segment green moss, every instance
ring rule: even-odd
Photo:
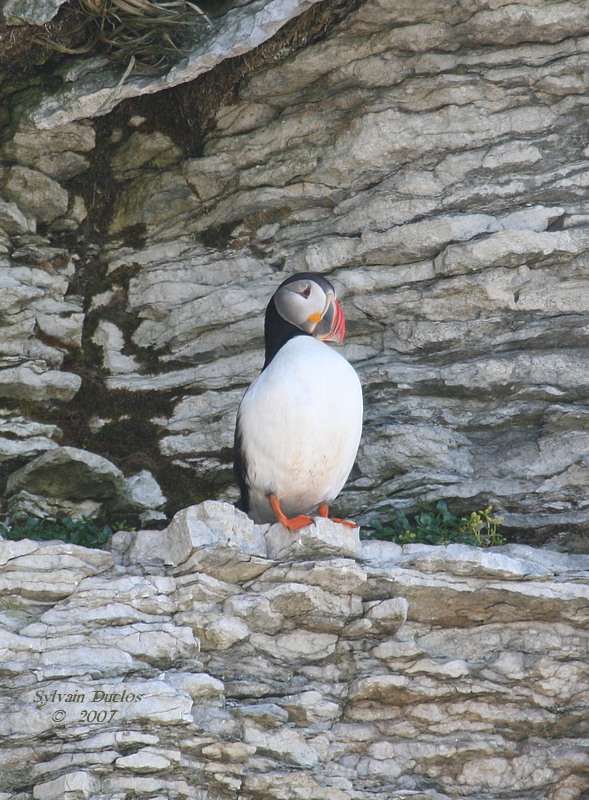
[[[27,517],[24,521],[8,526],[0,523],[0,535],[5,539],[12,541],[19,541],[25,539],[30,539],[38,541],[48,541],[59,540],[87,547],[103,549],[107,547],[113,534],[112,526],[106,525],[100,526],[88,519],[81,519],[75,520],[67,517],[56,520]]]

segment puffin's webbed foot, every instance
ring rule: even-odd
[[[276,495],[270,494],[268,498],[270,506],[276,515],[279,522],[291,531],[295,531],[299,529],[307,526],[313,523],[313,519],[309,516],[305,515],[299,515],[293,518],[288,518],[284,513],[281,507],[280,501]]]
[[[318,512],[320,517],[327,518],[331,519],[331,521],[353,528],[358,527],[357,523],[347,520],[343,520],[339,518],[329,518],[329,507],[327,503],[322,503],[319,507]]]

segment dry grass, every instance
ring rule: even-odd
[[[66,41],[46,38],[45,43],[59,52],[70,55],[79,55],[97,51],[104,51],[113,59],[127,63],[133,60],[139,68],[157,69],[166,67],[183,57],[212,25],[205,13],[194,3],[187,0],[77,0],[77,6],[70,5],[71,10],[75,10],[78,23],[75,39],[83,41],[73,46]]]

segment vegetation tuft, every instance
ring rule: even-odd
[[[18,541],[25,539],[31,539],[39,541],[59,540],[91,548],[105,549],[108,545],[113,534],[113,528],[108,525],[100,526],[88,518],[76,519],[65,517],[57,520],[47,519],[41,519],[30,516],[23,521],[8,526],[0,522],[0,536],[7,540]],[[115,530],[123,530],[126,526],[122,523],[115,526]]]
[[[370,523],[371,530],[370,538],[391,541],[401,544],[420,543],[435,545],[442,545],[457,543],[486,547],[504,544],[506,540],[498,530],[503,519],[492,516],[492,506],[473,512],[467,516],[458,517],[449,510],[445,501],[439,501],[433,506],[421,506],[418,512],[409,517],[403,510],[384,507],[377,508],[378,515]]]
[[[187,54],[206,30],[212,28],[212,23],[203,11],[194,3],[187,0],[78,0],[77,14],[79,22],[76,38],[83,42],[74,48],[56,40],[45,41],[48,45],[65,54],[78,55],[103,50],[113,59],[132,65],[153,69],[171,65]]]

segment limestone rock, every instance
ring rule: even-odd
[[[131,356],[122,354],[124,343],[123,335],[118,327],[112,323],[105,321],[100,321],[94,335],[93,340],[96,344],[103,348],[103,356],[104,366],[110,373],[117,374],[122,373],[124,374],[136,371],[138,366],[135,359]]]
[[[145,75],[97,57],[70,59],[2,81],[0,241],[0,376],[2,481],[29,460],[58,450],[59,427],[70,442],[89,418],[88,436],[96,437],[104,408],[89,408],[80,388],[82,374],[103,384],[102,398],[155,431],[146,460],[162,471],[182,468],[195,497],[231,498],[231,437],[239,397],[263,364],[263,309],[284,274],[313,268],[334,280],[349,323],[344,352],[360,373],[367,401],[364,436],[357,463],[335,513],[365,522],[379,504],[407,507],[444,498],[459,514],[492,504],[510,536],[579,552],[587,551],[589,474],[587,316],[587,182],[585,38],[589,30],[584,5],[566,0],[455,4],[443,11],[431,0],[320,4],[294,0],[256,0],[230,9],[182,63],[160,75]],[[408,548],[358,540],[324,521],[298,534],[263,529],[223,505],[183,513],[165,532],[120,533],[116,538],[118,571],[173,579],[150,622],[141,615],[120,623],[127,651],[111,636],[88,640],[80,616],[62,644],[30,673],[22,668],[43,636],[9,641],[11,681],[99,674],[106,658],[112,680],[151,679],[157,670],[181,672],[190,658],[223,679],[230,703],[199,710],[190,693],[171,682],[161,714],[190,729],[187,760],[196,759],[211,793],[273,794],[267,775],[281,775],[277,756],[307,712],[294,710],[259,756],[242,740],[250,770],[213,755],[241,728],[230,702],[277,701],[315,691],[340,710],[294,740],[305,777],[278,778],[279,792],[320,797],[382,793],[581,796],[585,790],[561,733],[578,735],[585,619],[585,564],[522,549]],[[99,740],[94,764],[75,762],[71,729],[64,725],[37,783],[77,771],[103,774],[117,760],[122,783],[106,778],[96,793],[195,794],[182,784],[185,766],[137,781],[149,747],[160,765],[179,763],[136,730],[129,743]],[[11,483],[10,513],[99,513],[107,502],[120,509],[126,491],[116,478],[107,497],[56,498]],[[27,728],[50,734],[52,720],[19,707],[7,689],[8,725],[27,749]],[[3,7],[14,20],[45,19],[57,6],[12,0]],[[16,593],[19,614],[37,614],[32,580]],[[105,625],[124,612],[100,592]],[[39,603],[52,602],[52,576],[40,575]],[[22,621],[9,604],[0,614],[13,635]],[[268,41],[287,21],[304,14],[282,40]],[[318,754],[316,766],[302,766],[310,739]],[[553,731],[541,764],[534,748]],[[198,83],[193,80],[224,60],[226,65]],[[16,783],[16,793],[32,795],[32,786]],[[57,574],[55,593],[71,583]],[[435,636],[438,625],[455,651]],[[154,604],[151,585],[138,588]]]
[[[116,466],[102,457],[76,448],[55,446],[9,476],[6,484],[7,504],[11,520],[18,520],[27,516],[57,518],[65,516],[77,519],[86,517],[96,518],[106,507],[112,509],[121,506],[129,507],[126,479]]]
[[[64,126],[59,126],[49,131],[36,132],[17,131],[12,139],[8,141],[2,150],[2,155],[11,160],[37,170],[58,181],[70,179],[88,168],[89,162],[84,154],[89,152],[95,147],[95,134],[92,126],[80,123],[72,123]]]
[[[56,370],[46,369],[35,363],[0,369],[0,398],[20,399],[26,396],[31,402],[68,402],[77,394],[82,382],[80,376],[70,373]]]
[[[290,531],[279,523],[272,525],[266,533],[266,541],[269,555],[274,559],[297,558],[308,558],[312,559],[339,556],[356,556],[360,548],[359,537],[359,528],[336,523],[326,518],[316,517],[313,524],[294,532]]]
[[[210,501],[206,501],[199,506],[193,506],[177,513],[166,530],[161,532],[141,531],[135,537],[125,557],[131,563],[159,566],[168,565],[174,574],[182,574],[196,570],[225,581],[231,581],[236,575],[254,577],[265,571],[270,564],[266,560],[266,545],[261,527],[256,525],[244,514],[228,504]]]
[[[46,451],[57,447],[62,434],[61,430],[54,425],[30,422],[23,416],[0,412],[0,465],[12,464],[16,465],[20,462],[28,461]]]
[[[442,547],[422,545],[408,545],[404,547],[404,557],[399,561],[404,566],[416,566],[425,572],[432,568],[432,562],[440,559],[446,561],[446,569],[449,573],[457,575],[473,575],[480,577],[500,578],[510,580],[516,580],[526,577],[544,577],[550,574],[548,569],[538,564],[514,556],[464,545],[454,544]]]
[[[177,85],[193,79],[203,72],[211,69],[222,60],[245,53],[268,39],[283,25],[312,4],[313,0],[293,0],[289,2],[272,0],[257,0],[257,2],[243,5],[239,4],[224,16],[222,21],[195,49],[189,56],[162,76],[158,76],[147,82],[137,75],[117,86],[120,75],[113,69],[92,70],[84,69],[79,71],[74,67],[65,77],[66,88],[54,95],[46,95],[31,116],[31,122],[42,129],[51,128],[57,125],[66,125],[75,120],[107,113],[123,99],[146,93],[153,93],[163,88]],[[25,0],[10,0],[15,3],[21,3]],[[17,15],[23,13],[17,6]]]
[[[377,630],[390,631],[394,632],[400,628],[407,620],[408,608],[408,604],[404,597],[397,597],[368,604],[368,609],[366,613],[366,617]]]
[[[250,632],[248,626],[241,620],[235,617],[227,616],[216,620],[207,625],[204,631],[203,647],[217,651],[222,651],[231,647],[236,643],[248,637]]]
[[[19,207],[13,202],[8,202],[4,200],[0,200],[0,228],[10,234],[35,233],[36,225],[33,218],[27,217]]]
[[[587,292],[583,264],[589,245],[577,166],[584,157],[574,133],[562,141],[562,119],[580,119],[575,107],[586,88],[578,71],[576,41],[586,26],[585,13],[562,2],[556,36],[542,3],[529,5],[529,31],[524,33],[521,3],[491,11],[478,5],[468,19],[456,8],[442,27],[430,2],[396,13],[371,3],[350,14],[327,38],[243,80],[233,100],[220,109],[200,155],[184,158],[157,125],[127,133],[110,153],[120,192],[111,221],[110,274],[133,269],[126,296],[128,313],[138,322],[129,339],[111,318],[98,321],[108,390],[175,392],[173,410],[157,417],[159,456],[179,462],[222,498],[231,498],[229,460],[234,416],[241,392],[261,367],[261,314],[284,269],[330,272],[350,321],[346,353],[360,371],[368,402],[365,430],[357,466],[337,513],[365,521],[371,508],[385,500],[408,505],[445,498],[460,512],[491,502],[508,527],[531,537],[553,536],[559,547],[576,531],[579,550],[588,521],[582,498],[586,481],[584,318]],[[101,114],[127,95],[161,89],[163,79],[140,81],[133,75],[113,98],[114,76],[72,72],[66,96],[43,99],[28,118],[43,127],[90,115],[107,98]],[[111,238],[135,224],[146,226],[146,244],[139,247],[118,246]],[[165,77],[170,86],[200,62],[196,54]],[[128,354],[134,346],[150,353],[149,369]],[[509,46],[493,34],[497,23],[511,32]],[[219,38],[247,11],[235,8]],[[515,73],[505,66],[515,53],[519,60]],[[194,244],[195,233],[214,246]],[[542,86],[541,98],[529,88]]]
[[[306,664],[321,661],[333,655],[337,642],[336,634],[316,633],[308,630],[298,629],[290,633],[282,633],[273,637],[263,634],[251,634],[250,641],[254,647],[280,661],[293,659],[301,663]]]
[[[48,497],[80,500],[89,499],[113,499],[125,491],[125,481],[121,472],[111,463],[99,456],[73,447],[58,447],[40,456],[9,477],[7,484],[7,494],[13,494],[22,489]]]
[[[26,610],[29,603],[31,608],[68,597],[83,578],[103,572],[112,566],[112,556],[107,552],[92,550],[76,545],[51,542],[40,543],[27,540],[16,542],[0,540],[0,594],[19,598],[6,612],[8,616],[14,615],[17,620],[22,617],[26,620]]]
[[[0,308],[10,322],[0,342],[0,356],[6,384],[10,384],[9,377],[21,378],[20,396],[35,401],[59,401],[60,395],[48,388],[55,384],[59,386],[58,377],[52,373],[61,366],[65,355],[80,347],[84,320],[82,298],[69,293],[71,279],[75,271],[74,261],[64,249],[44,246],[24,246],[22,251],[12,250],[12,256],[16,263],[0,261]],[[60,382],[80,385],[79,377],[65,372]],[[73,392],[69,396],[64,393],[63,399],[68,400],[73,397]],[[24,387],[30,383],[30,392]],[[46,385],[45,394],[40,390]]]
[[[145,135],[135,131],[120,147],[110,163],[117,178],[128,178],[146,165],[155,168],[166,168],[179,161],[183,152],[169,137],[157,132]]]
[[[304,768],[316,766],[318,759],[316,751],[306,743],[304,737],[298,732],[288,728],[272,733],[261,731],[254,725],[246,725],[245,732],[245,739],[246,743],[254,746],[259,753],[289,764]]]
[[[2,12],[5,21],[11,24],[29,24],[40,25],[47,22],[53,18],[61,6],[67,0],[46,0],[40,3],[35,0],[6,0],[3,7]]]
[[[73,519],[96,519],[102,510],[102,504],[98,501],[89,499],[81,500],[70,500],[62,498],[54,498],[29,492],[25,490],[15,492],[8,497],[6,504],[8,515],[11,522],[19,522],[24,521],[29,517],[55,519],[66,517]]]
[[[514,793],[581,800],[589,789],[585,766],[589,559],[515,544],[480,552],[476,548],[407,546],[393,550],[369,548],[369,560],[322,556],[316,560],[303,551],[275,564],[261,551],[264,532],[226,504],[209,502],[189,509],[165,531],[133,534],[123,561],[114,566],[112,554],[58,542],[0,541],[0,602],[2,778],[7,800],[22,797],[130,797],[139,793],[168,799],[216,794],[227,798],[272,796],[287,800],[368,800],[370,795],[427,800],[473,795],[499,800]],[[254,579],[246,561],[234,561],[221,578],[206,574],[229,549],[259,559]],[[151,559],[158,537],[161,560]]]
[[[129,502],[134,506],[147,510],[160,508],[167,501],[152,473],[146,470],[143,470],[127,479],[127,486]]]
[[[166,503],[166,498],[163,494],[161,488],[152,473],[146,469],[126,479],[126,488],[123,496],[119,501],[119,507],[124,510],[128,508],[139,515],[141,523],[147,527],[150,523],[158,522],[166,519],[166,515],[161,510]]]
[[[68,206],[68,193],[55,181],[40,171],[31,169],[27,167],[14,166],[4,170],[0,177],[0,181],[7,198],[15,203],[24,213],[32,216],[43,222],[51,222],[66,213]]]

